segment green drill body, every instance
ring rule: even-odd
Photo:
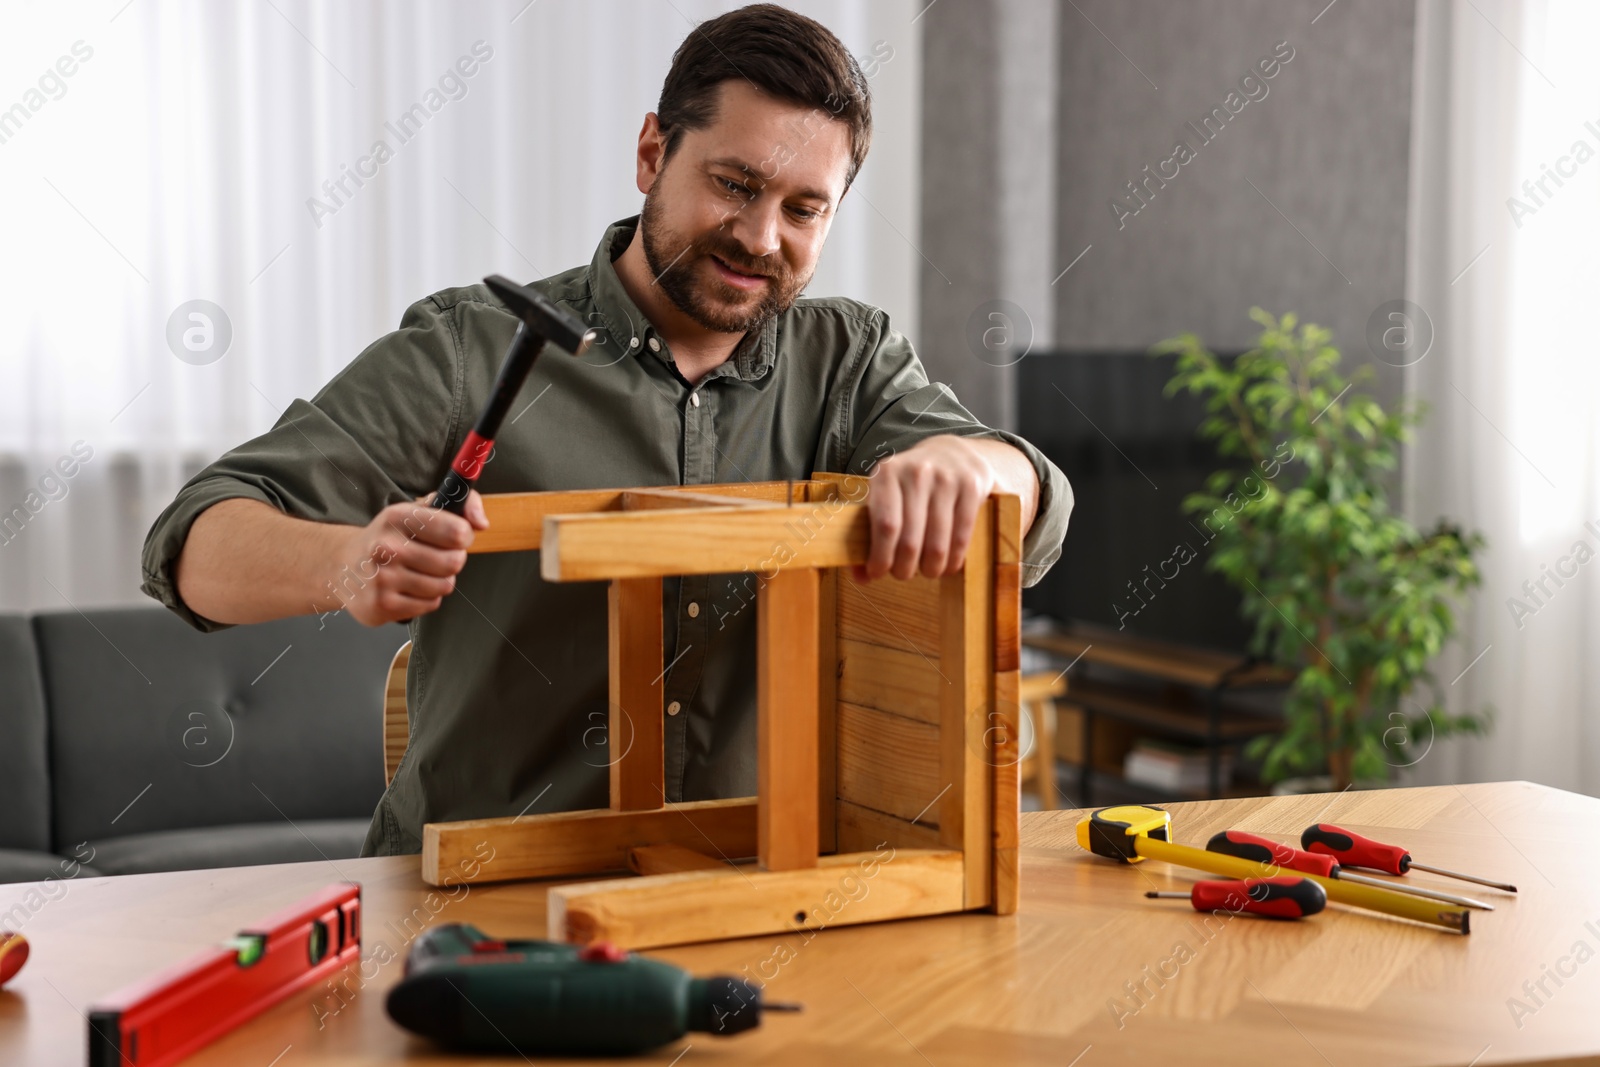
[[[695,978],[678,967],[606,946],[582,946],[542,940],[497,940],[466,924],[443,924],[420,935],[408,953],[403,980],[388,994],[387,1011],[400,1026],[457,1050],[554,1054],[636,1054],[675,1041],[691,1030],[727,1035],[756,1027],[762,1008],[759,989],[737,978]]]

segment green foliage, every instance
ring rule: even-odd
[[[1208,565],[1240,590],[1256,653],[1297,672],[1286,698],[1284,733],[1257,739],[1247,752],[1262,761],[1266,780],[1327,770],[1340,788],[1355,779],[1388,777],[1389,769],[1415,760],[1436,735],[1483,731],[1487,715],[1449,715],[1429,665],[1455,632],[1455,606],[1464,592],[1482,582],[1474,556],[1485,544],[1482,535],[1443,523],[1425,534],[1390,510],[1387,487],[1403,444],[1421,421],[1421,408],[1406,401],[1390,412],[1357,387],[1371,380],[1370,366],[1345,379],[1329,331],[1288,314],[1280,320],[1257,308],[1250,315],[1263,329],[1256,347],[1225,366],[1191,333],[1162,342],[1152,352],[1177,354],[1177,365],[1166,394],[1188,391],[1205,399],[1207,415],[1199,431],[1236,465],[1216,472],[1183,505],[1212,535]],[[1427,689],[1426,708],[1413,694]]]

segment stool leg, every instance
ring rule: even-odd
[[[762,869],[776,871],[818,866],[818,741],[819,571],[805,568],[779,571],[758,590],[757,642],[758,646],[758,852]]]
[[[1055,711],[1054,702],[1050,700],[1038,700],[1028,704],[1028,711],[1033,720],[1035,739],[1034,768],[1041,810],[1056,810],[1059,806],[1055,774]]]
[[[628,811],[659,809],[664,805],[664,742],[662,660],[663,623],[662,580],[658,577],[612,579],[608,593],[609,717],[608,727],[610,809]]]

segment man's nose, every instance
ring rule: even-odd
[[[775,202],[766,202],[764,198],[758,197],[746,203],[730,222],[729,232],[751,258],[756,259],[776,253],[780,247],[779,228],[781,205]]]

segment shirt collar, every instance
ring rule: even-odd
[[[613,262],[631,242],[639,221],[638,215],[610,224],[600,242],[589,267],[590,283],[596,309],[604,322],[608,336],[624,351],[637,357],[648,354],[671,366],[670,355],[653,325],[636,306],[618,277]],[[726,362],[709,373],[705,379],[732,375],[745,382],[754,382],[764,377],[775,363],[778,325],[776,318],[770,321],[756,334],[747,334]],[[660,340],[660,351],[652,351],[649,344],[652,339]]]

